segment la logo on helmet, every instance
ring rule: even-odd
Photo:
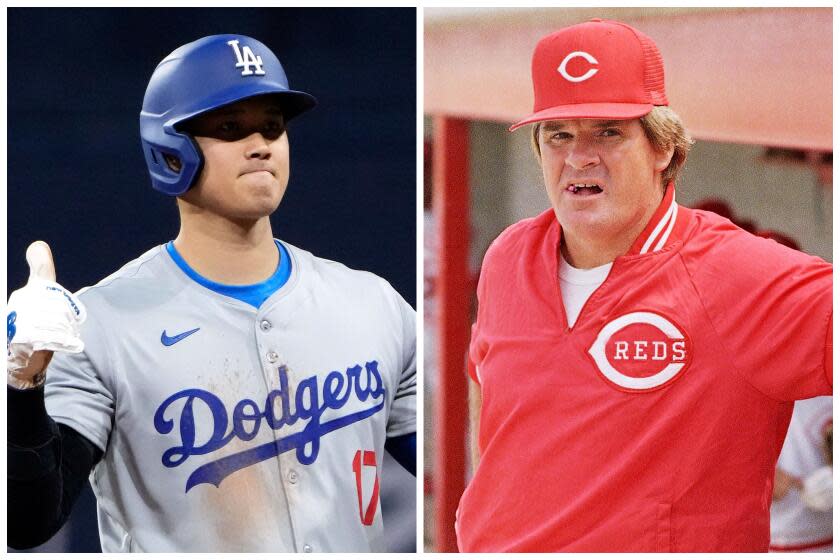
[[[592,77],[598,72],[598,68],[591,68],[581,76],[573,76],[569,74],[566,68],[570,61],[578,57],[583,58],[592,65],[597,65],[598,63],[597,59],[589,53],[582,51],[575,51],[568,54],[563,60],[557,70],[568,81],[576,83],[584,81]]]
[[[687,367],[691,357],[691,348],[688,338],[680,328],[660,314],[648,311],[639,311],[625,314],[610,321],[602,327],[588,351],[599,371],[615,387],[633,392],[653,390],[668,383]]]
[[[245,44],[240,51],[239,44],[239,40],[234,39],[226,43],[233,48],[237,61],[236,68],[243,68],[241,76],[260,75],[266,75],[262,67],[263,62],[261,57],[254,54],[250,47]],[[255,70],[250,69],[253,66]]]

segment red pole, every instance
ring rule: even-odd
[[[433,210],[438,222],[438,260],[440,264],[437,285],[439,312],[438,334],[439,344],[439,382],[435,400],[434,428],[435,448],[434,480],[435,516],[435,549],[439,552],[457,552],[457,546],[454,529],[455,513],[465,486],[467,416],[467,393],[466,354],[469,342],[470,314],[470,286],[468,266],[468,255],[470,234],[469,197],[469,121],[440,116],[433,120]]]

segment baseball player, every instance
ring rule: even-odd
[[[461,551],[689,551],[768,551],[772,478],[795,400],[832,393],[832,267],[826,262],[749,234],[716,215],[679,206],[674,183],[692,142],[666,99],[662,56],[651,38],[623,23],[597,19],[561,30],[540,40],[533,55],[534,112],[510,128],[529,124],[552,209],[513,225],[496,239],[485,256],[478,288],[479,307],[470,347],[471,373],[479,415],[479,464],[460,502],[455,526]]]
[[[96,496],[102,549],[106,552],[131,551],[369,552],[383,550],[385,544],[379,499],[380,473],[385,449],[414,474],[415,466],[415,312],[384,279],[318,257],[272,236],[269,216],[282,200],[289,176],[287,122],[316,105],[312,95],[290,89],[283,67],[266,45],[242,35],[214,35],[177,48],[157,66],[147,87],[140,119],[142,145],[154,188],[176,198],[182,224],[175,240],[152,249],[97,284],[72,295],[57,283],[48,247],[39,241],[26,252],[32,274],[27,285],[10,296],[8,321],[8,461],[10,545],[29,548],[46,540],[60,528],[88,475]]]
[[[823,396],[796,402],[785,443],[782,448],[777,466],[771,510],[771,533],[770,552],[832,552],[832,500],[833,496],[832,479],[832,452],[831,437],[833,421],[833,397]]]

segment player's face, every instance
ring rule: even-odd
[[[657,153],[646,137],[640,120],[612,120],[579,119],[543,122],[538,137],[541,155],[541,164],[547,192],[558,220],[565,231],[590,237],[595,236],[606,240],[619,237],[628,232],[640,233],[662,199],[661,173],[670,161],[671,153]]]
[[[192,120],[184,128],[196,139],[204,158],[204,166],[196,184],[181,198],[214,213],[233,219],[258,219],[271,214],[278,206],[285,192],[289,177],[289,147],[282,110],[271,96],[261,96],[244,100],[202,115]]]

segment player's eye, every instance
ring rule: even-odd
[[[236,121],[230,120],[226,120],[228,121],[223,121],[218,124],[217,128],[220,132],[225,133],[232,133],[237,132],[241,129],[241,125]]]
[[[263,127],[262,132],[265,137],[273,140],[279,138],[284,133],[285,129],[284,123],[280,120],[272,120],[265,123]]]
[[[573,137],[571,133],[564,131],[557,131],[548,134],[548,138],[546,138],[550,141],[562,141],[571,139]]]
[[[618,128],[607,128],[602,130],[599,134],[600,136],[605,137],[609,137],[618,136],[622,133],[621,132]]]

